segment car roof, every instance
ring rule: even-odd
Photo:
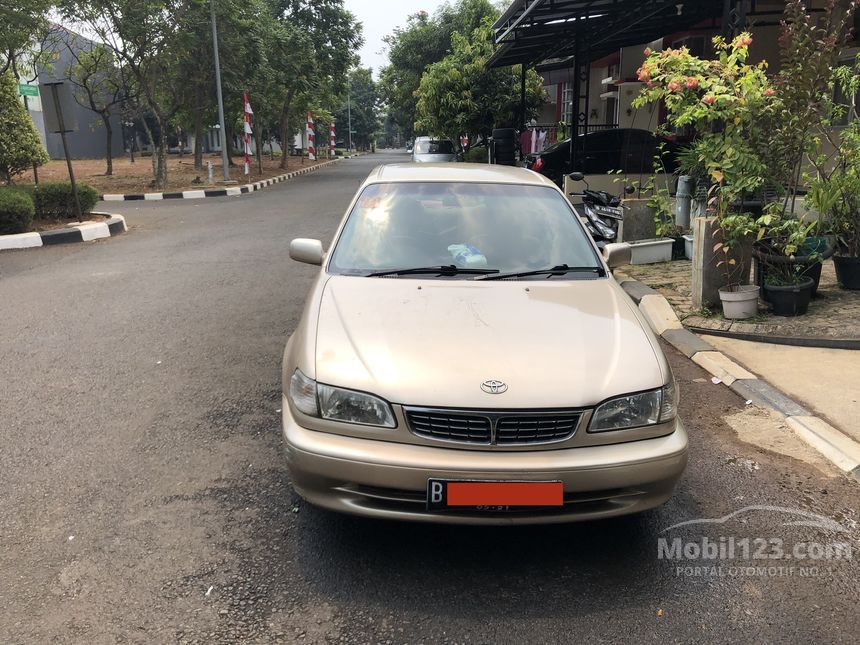
[[[427,163],[419,164],[411,163],[380,165],[369,174],[363,185],[378,183],[403,182],[455,182],[478,183],[496,183],[547,186],[555,187],[554,183],[546,177],[525,168],[492,164],[452,162],[453,163]]]

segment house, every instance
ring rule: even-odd
[[[666,122],[666,111],[652,105],[637,110],[630,105],[641,89],[636,72],[644,59],[644,50],[686,46],[692,53],[708,57],[712,52],[712,37],[718,35],[729,37],[745,30],[753,34],[750,56],[752,62],[767,60],[772,73],[779,70],[778,38],[785,2],[778,0],[514,0],[494,25],[498,49],[487,65],[491,67],[519,64],[536,69],[543,77],[550,100],[533,124],[522,123],[524,151],[531,152],[531,129],[545,130],[544,146],[556,141],[560,122],[567,136],[609,128],[640,128],[654,131]],[[809,0],[809,11],[813,14],[823,12],[828,0]],[[845,60],[852,60],[860,43],[856,41],[842,53]],[[860,24],[855,24],[855,38],[860,36]]]

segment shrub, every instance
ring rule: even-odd
[[[0,75],[0,179],[7,182],[15,175],[35,165],[42,165],[48,161],[49,157],[39,138],[39,134],[30,116],[18,96],[18,83],[9,70]]]
[[[48,219],[58,219],[75,216],[74,196],[70,182],[41,182],[33,191],[33,199],[38,217]],[[77,183],[77,188],[82,214],[89,213],[99,200],[99,195],[95,189],[86,184]]]
[[[30,229],[35,211],[33,201],[26,192],[11,187],[2,187],[0,191],[0,234],[14,234],[28,232]]]
[[[464,156],[464,161],[471,163],[487,163],[488,159],[488,152],[486,147],[472,147]]]

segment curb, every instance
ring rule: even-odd
[[[106,221],[86,221],[64,228],[41,232],[33,232],[20,234],[0,236],[0,250],[33,248],[49,245],[90,241],[119,235],[127,231],[126,219],[121,215],[93,211],[91,214],[109,216]]]
[[[358,153],[353,155],[341,157],[264,180],[239,186],[233,186],[216,189],[205,189],[168,192],[125,194],[105,194],[100,196],[101,201],[155,201],[173,199],[195,199],[213,197],[237,196],[261,190],[267,187],[293,178],[297,176],[309,173],[336,163],[344,159],[349,159],[363,155],[367,153]]]
[[[817,451],[840,470],[860,481],[860,444],[818,417],[779,390],[742,367],[689,330],[684,328],[665,297],[649,287],[617,271],[614,278],[638,307],[654,332],[688,358],[699,365],[747,401],[776,413],[785,420],[788,427],[802,440]]]

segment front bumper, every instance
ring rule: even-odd
[[[283,405],[284,447],[295,490],[308,502],[331,510],[372,517],[434,522],[480,524],[551,523],[602,518],[638,512],[658,506],[668,500],[687,463],[687,435],[678,419],[673,433],[662,437],[618,444],[541,451],[511,452],[462,450],[356,438],[306,429],[296,424],[285,399]],[[564,506],[551,509],[533,509],[500,513],[469,511],[428,512],[425,505],[428,478],[459,480],[561,480],[564,486]]]

